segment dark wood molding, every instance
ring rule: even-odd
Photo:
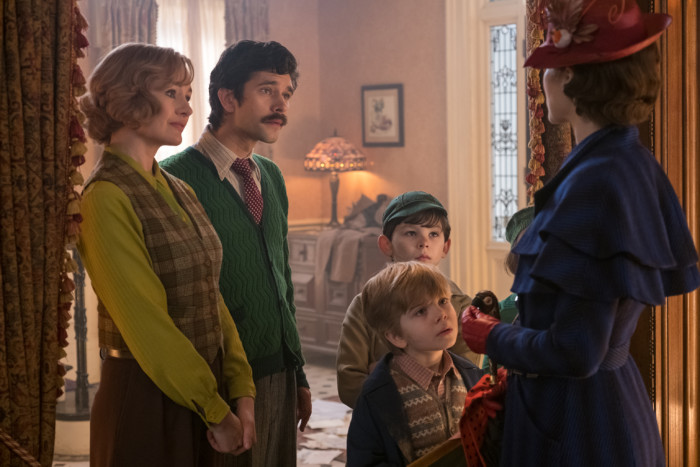
[[[700,237],[700,165],[697,158],[700,153],[699,89],[697,80],[699,9],[698,3],[684,0],[661,0],[655,7],[656,11],[667,13],[673,17],[673,23],[660,41],[661,53],[662,92],[656,109],[653,128],[655,154],[669,176],[686,213],[696,246]],[[700,466],[700,410],[699,378],[700,352],[700,296],[696,290],[691,294],[669,298],[666,305],[655,312],[655,408],[669,466]]]

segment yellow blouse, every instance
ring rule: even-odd
[[[153,269],[146,246],[141,224],[126,194],[117,186],[110,182],[96,181],[83,192],[81,233],[78,249],[95,291],[109,312],[132,354],[148,377],[173,401],[198,413],[197,406],[203,410],[202,418],[205,423],[219,423],[230,410],[228,403],[217,393],[217,382],[208,365],[185,336],[176,327],[168,314],[165,289]],[[250,368],[234,322],[220,294],[219,307],[224,346],[223,377],[232,400],[245,396],[255,397],[255,389]],[[109,147],[110,152],[118,156],[139,172],[163,197],[169,206],[190,225],[191,221],[177,201],[155,161],[153,174],[148,173],[133,159]]]

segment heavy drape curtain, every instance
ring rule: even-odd
[[[570,126],[566,124],[557,125],[550,123],[546,117],[547,110],[541,85],[542,71],[532,68],[527,68],[527,77],[528,108],[529,116],[529,137],[530,159],[528,165],[529,172],[527,181],[534,189],[530,191],[530,195],[556,173],[564,158],[572,150],[572,138]],[[544,2],[540,0],[527,0],[526,56],[541,44],[544,38]]]
[[[63,353],[72,287],[72,283],[66,274],[72,267],[65,250],[66,242],[75,240],[76,210],[77,199],[72,185],[80,180],[74,168],[83,161],[84,141],[75,105],[75,96],[80,93],[84,80],[75,62],[86,42],[82,32],[86,24],[73,0],[7,0],[2,2],[0,21],[0,186],[0,275],[3,281],[0,302],[0,466],[52,465],[56,400],[62,385],[62,368],[57,364]]]

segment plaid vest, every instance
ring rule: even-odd
[[[196,349],[208,363],[212,363],[223,343],[218,309],[219,291],[218,286],[222,255],[221,243],[204,210],[184,182],[161,171],[177,200],[192,221],[192,226],[186,224],[170,207],[161,196],[137,171],[114,155],[105,152],[86,183],[86,187],[94,181],[107,181],[115,184],[127,195],[142,225],[145,242],[154,270],[165,288],[168,306],[168,313],[177,327],[192,343]],[[128,351],[127,345],[102,302],[98,300],[98,326],[100,347]]]

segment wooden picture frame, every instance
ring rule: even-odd
[[[403,100],[403,84],[382,84],[380,85],[367,85],[361,87],[362,107],[362,124],[363,146],[372,147],[404,147]]]

